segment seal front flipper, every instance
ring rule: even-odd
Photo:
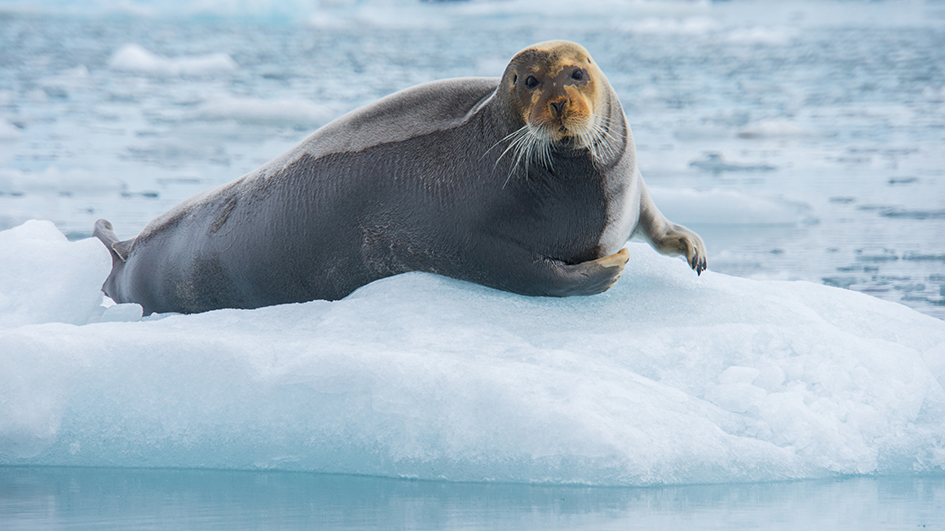
[[[699,236],[688,228],[666,221],[664,229],[647,235],[650,242],[660,253],[670,255],[683,255],[690,266],[699,276],[707,267],[706,253],[704,244]]]
[[[586,296],[602,293],[614,285],[620,277],[629,258],[629,253],[625,248],[612,255],[576,264],[569,264],[562,261],[528,252],[524,249],[518,248],[513,251],[506,246],[505,260],[499,263],[493,263],[489,269],[492,273],[491,278],[478,277],[472,280],[485,285],[525,295],[562,297],[571,296]],[[508,254],[511,250],[515,255]]]
[[[608,290],[618,281],[629,259],[629,251],[624,248],[616,253],[593,260],[573,265],[563,264],[561,267],[574,277],[574,281],[564,286],[559,296],[586,295],[595,295]]]
[[[683,226],[671,222],[657,209],[641,180],[639,225],[636,233],[645,239],[660,253],[670,255],[683,255],[692,269],[696,271],[698,275],[707,268],[706,249],[701,237],[693,231]]]

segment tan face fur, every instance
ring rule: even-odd
[[[577,44],[565,41],[550,41],[531,46],[520,52],[512,59],[502,79],[503,89],[509,92],[515,109],[533,135],[544,141],[556,142],[571,138],[582,142],[596,126],[600,126],[600,118],[596,113],[604,95],[603,90],[607,83],[603,75],[584,48]]]

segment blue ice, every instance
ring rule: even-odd
[[[375,282],[336,302],[317,301],[251,310],[223,310],[194,315],[160,315],[142,319],[137,305],[103,306],[100,285],[111,267],[104,247],[92,239],[69,242],[51,222],[33,221],[0,234],[0,464],[293,470],[428,479],[598,485],[646,485],[819,478],[843,475],[941,473],[945,470],[945,323],[908,308],[854,292],[801,281],[757,281],[708,272],[697,278],[682,260],[660,256],[643,244],[629,243],[631,259],[620,282],[604,295],[582,298],[528,298],[427,274],[406,274]]]

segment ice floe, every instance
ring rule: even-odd
[[[135,305],[101,307],[99,287],[109,269],[109,257],[97,240],[68,242],[50,222],[31,222],[0,234],[0,439],[0,464],[281,469],[456,480],[631,485],[790,479],[856,474],[944,473],[945,465],[945,323],[902,306],[853,292],[804,282],[754,281],[708,272],[697,278],[682,260],[660,256],[643,244],[630,243],[631,258],[621,282],[603,295],[584,298],[528,298],[427,274],[405,274],[370,284],[343,300],[140,319]]]

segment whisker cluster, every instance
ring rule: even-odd
[[[605,158],[613,158],[618,156],[620,141],[611,131],[613,123],[608,117],[599,116],[586,130],[577,133],[577,137],[581,145],[589,150],[595,162],[599,163],[603,162]]]
[[[533,162],[549,170],[553,169],[554,138],[542,124],[526,124],[500,140],[486,151],[487,154],[498,145],[508,141],[506,148],[497,158],[494,167],[508,154],[513,158],[507,178],[503,185],[504,189],[521,163],[527,179],[529,165]],[[608,117],[598,116],[587,128],[575,132],[576,143],[589,151],[592,158],[597,164],[606,159],[616,157],[619,153],[620,140],[610,130],[613,123]]]
[[[553,169],[553,144],[551,139],[547,137],[542,128],[526,124],[499,141],[496,145],[508,141],[509,143],[505,150],[500,154],[495,163],[496,167],[505,155],[510,154],[513,158],[508,175],[503,187],[507,185],[521,163],[527,179],[528,166],[533,161],[549,170]]]

